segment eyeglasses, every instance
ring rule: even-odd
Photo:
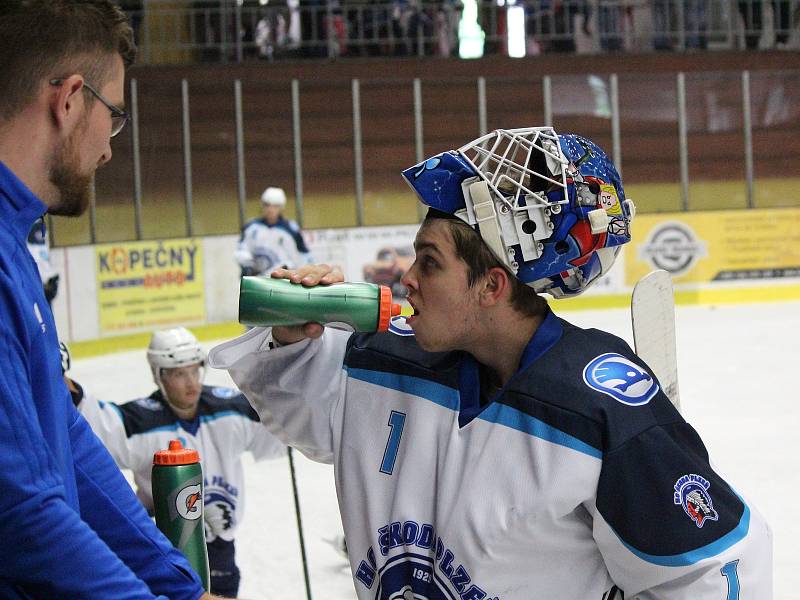
[[[120,133],[130,118],[128,113],[124,110],[112,104],[106,99],[92,86],[88,82],[84,81],[83,86],[87,89],[103,104],[108,108],[111,113],[111,118],[112,124],[110,137],[114,137]],[[59,86],[63,85],[65,79],[61,78],[56,78],[49,81],[51,85]]]

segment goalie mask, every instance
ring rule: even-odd
[[[147,350],[147,357],[155,382],[166,399],[167,395],[163,383],[163,370],[196,365],[205,366],[206,354],[195,336],[189,331],[182,327],[154,332]]]
[[[573,134],[559,135],[550,127],[495,130],[454,151],[444,152],[402,172],[424,205],[463,220],[476,230],[498,260],[521,281],[539,292],[560,298],[579,294],[611,268],[622,244],[631,241],[630,223],[634,215],[633,203],[626,199],[619,174],[608,156],[591,141]]]

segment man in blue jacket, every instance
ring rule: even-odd
[[[192,600],[205,595],[197,576],[148,517],[106,450],[74,407],[62,378],[57,332],[33,258],[25,245],[33,222],[45,213],[79,216],[87,208],[95,169],[111,159],[110,139],[122,129],[128,117],[122,108],[125,68],[136,56],[131,31],[124,14],[109,0],[4,0],[0,5],[0,261],[0,515],[0,598],[151,598],[156,596]]]

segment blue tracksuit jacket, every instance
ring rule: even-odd
[[[74,407],[62,378],[56,328],[35,264],[25,243],[33,222],[46,211],[46,206],[0,161],[0,541],[0,598],[149,598],[160,595],[178,599],[197,599],[204,591],[182,554],[156,529],[107,451]]]

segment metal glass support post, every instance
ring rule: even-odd
[[[297,79],[293,79],[291,85],[292,111],[293,137],[294,166],[295,184],[296,210],[296,220],[301,227],[303,226],[304,208],[303,181],[303,173],[301,139],[300,98],[299,87],[299,83]]]
[[[423,12],[424,8],[419,2],[416,7],[416,24],[417,22],[416,33],[417,54],[420,58],[425,56],[425,44],[423,20]]]
[[[220,60],[223,64],[228,62],[227,47],[228,43],[227,38],[227,26],[228,18],[226,0],[220,0],[219,5],[219,12],[220,54]]]
[[[335,57],[334,33],[332,0],[326,0],[326,24],[324,28],[324,32],[327,48],[327,55],[328,59],[333,60]]]
[[[191,155],[190,117],[189,106],[189,89],[187,79],[181,80],[182,104],[182,138],[184,170],[185,196],[186,218],[186,234],[189,238],[193,236],[193,201],[192,178]]]
[[[424,142],[421,80],[417,77],[413,81],[414,116],[415,126],[415,156],[417,163],[421,163],[424,159]],[[426,213],[425,207],[421,202],[417,202],[417,209],[419,221],[423,220]]]
[[[241,32],[242,32],[242,9],[240,0],[234,3],[235,19],[235,40],[236,62],[240,64],[243,60],[243,52]]]
[[[485,77],[479,77],[477,81],[478,105],[479,135],[482,136],[487,133],[487,112],[486,89],[486,82]]]
[[[611,114],[612,142],[612,151],[613,161],[619,174],[622,175],[621,137],[618,78],[618,74],[610,74],[610,92]]]
[[[141,173],[141,153],[139,131],[138,92],[138,81],[133,77],[130,82],[131,116],[132,148],[133,178],[134,204],[135,230],[136,240],[142,240],[142,196]]]
[[[246,180],[244,156],[243,110],[242,109],[242,87],[241,80],[237,79],[234,82],[235,124],[235,144],[236,152],[238,205],[240,226],[243,227],[246,220]]]
[[[552,102],[552,83],[551,76],[547,75],[542,78],[543,96],[543,110],[544,124],[549,127],[553,127]]]
[[[149,21],[150,15],[150,11],[154,9],[148,6],[146,1],[143,5],[142,15],[140,25],[141,38],[140,43],[143,64],[150,64],[150,55],[151,45]]]
[[[361,118],[360,103],[360,83],[358,79],[352,79],[352,86],[353,135],[354,151],[354,167],[356,195],[356,208],[357,226],[364,226],[364,206],[363,173],[362,144]]]
[[[750,76],[749,71],[742,71],[742,77],[743,128],[744,133],[745,172],[746,180],[746,199],[748,208],[755,208],[754,183],[754,162],[752,142],[752,116],[750,86]]]
[[[680,72],[677,76],[677,102],[679,146],[680,173],[681,187],[681,205],[683,211],[689,211],[689,181],[688,158],[688,134],[686,102],[686,95],[685,72]]]

